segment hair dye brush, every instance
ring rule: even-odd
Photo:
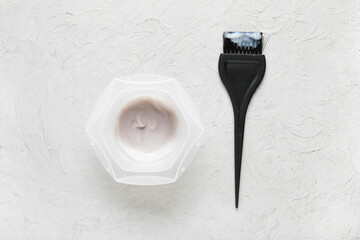
[[[246,112],[251,98],[256,89],[262,81],[265,71],[265,57],[262,53],[262,39],[263,37],[261,32],[225,32],[223,35],[223,54],[220,55],[219,62],[219,75],[230,97],[232,103],[234,115],[235,155],[235,206],[238,207],[241,166],[244,131]]]

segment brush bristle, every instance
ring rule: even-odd
[[[262,54],[262,33],[260,32],[224,32],[223,37],[223,49],[224,53],[233,54]]]

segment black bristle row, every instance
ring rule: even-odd
[[[224,53],[233,54],[261,54],[261,48],[258,46],[257,48],[253,48],[248,46],[248,47],[241,46],[243,47],[241,47],[236,44],[229,41],[229,43],[225,45],[224,43]]]

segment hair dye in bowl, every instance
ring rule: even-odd
[[[173,110],[160,101],[151,97],[139,97],[126,105],[119,116],[119,133],[121,141],[129,147],[137,151],[145,153],[150,153],[159,149],[174,137],[177,129],[177,116]]]

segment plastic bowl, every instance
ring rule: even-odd
[[[173,78],[154,75],[133,75],[114,79],[108,86],[98,101],[91,115],[87,125],[86,130],[92,146],[96,154],[104,167],[114,180],[120,183],[139,185],[155,185],[172,183],[176,181],[187,168],[195,156],[197,151],[200,146],[200,139],[204,131],[200,117],[192,101],[178,82]],[[129,102],[142,97],[149,97],[161,102],[171,109],[176,114],[177,120],[177,127],[175,135],[158,149],[147,153],[135,150],[123,143],[119,137],[118,130],[118,121],[120,113]]]

